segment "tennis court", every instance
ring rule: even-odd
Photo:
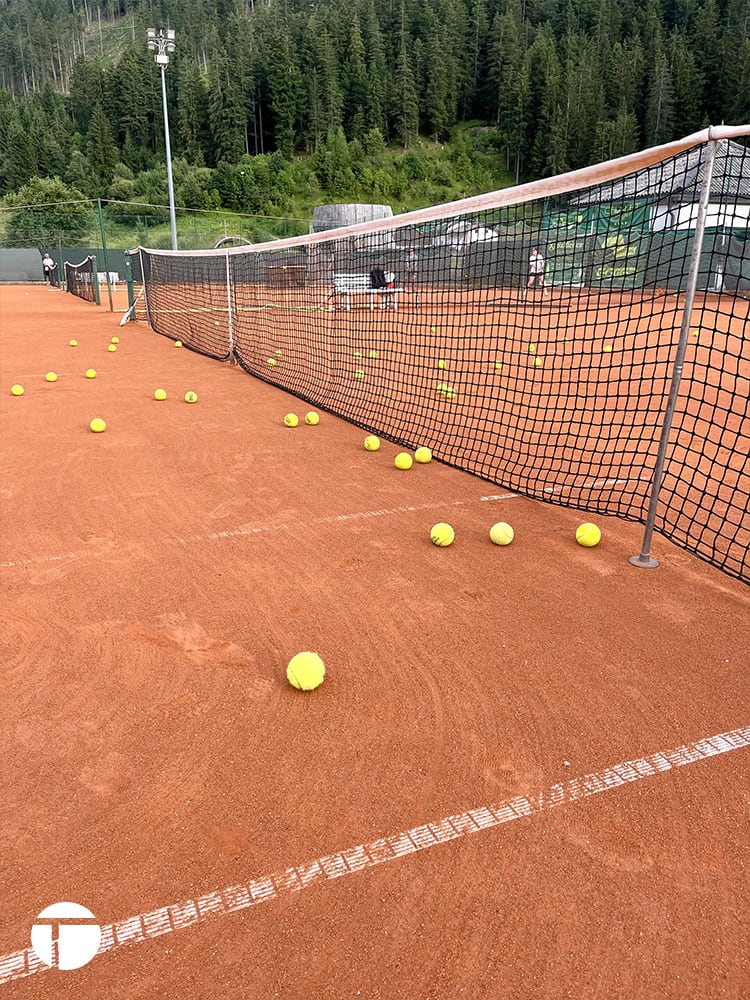
[[[626,561],[641,547],[641,525],[534,501],[437,460],[402,473],[392,464],[398,445],[365,452],[362,428],[322,410],[319,426],[284,427],[283,414],[311,408],[281,388],[173,344],[147,328],[47,288],[0,287],[2,474],[3,676],[0,985],[12,997],[426,998],[660,997],[740,998],[748,994],[747,777],[748,587],[660,538],[654,544],[659,570],[637,570]],[[29,929],[41,909],[61,899],[85,904],[104,927],[100,955],[76,971],[47,970],[29,949]],[[367,340],[397,320],[355,314],[337,323],[340,353],[358,350],[371,376],[346,391],[371,393],[367,413],[403,381],[386,368],[387,339]],[[320,652],[328,671],[322,688],[304,695],[285,683],[288,658],[306,648]],[[471,424],[470,398],[490,357],[453,371],[459,413]],[[429,544],[429,527],[439,520],[453,524],[457,541],[444,550]],[[594,550],[576,545],[575,527],[595,519],[604,537]],[[513,545],[493,547],[487,533],[497,520],[514,525]],[[293,345],[272,338],[257,358],[260,367],[273,348],[291,365]],[[426,332],[409,363],[420,370],[435,353]],[[606,394],[608,421],[623,418],[616,394]],[[107,420],[106,434],[88,431],[93,417]],[[519,364],[526,337],[503,363]],[[390,416],[406,412],[409,399],[396,398]],[[555,339],[559,365],[572,348]]]

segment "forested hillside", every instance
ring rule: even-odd
[[[277,173],[297,153],[313,154],[312,167],[323,191],[343,195],[356,189],[356,163],[381,151],[384,142],[410,149],[420,136],[443,143],[457,124],[470,119],[496,127],[485,142],[515,179],[556,173],[664,141],[717,122],[739,123],[750,119],[750,0],[380,0],[136,0],[5,0],[0,7],[0,194],[16,191],[36,176],[58,176],[88,196],[156,200],[161,181],[138,186],[138,177],[163,163],[163,131],[159,75],[145,40],[146,26],[176,28],[178,47],[167,72],[173,156],[191,170],[179,193],[183,204],[208,207],[219,198],[246,212],[258,207],[263,180],[248,171],[219,176],[243,158],[264,154],[265,170]],[[387,182],[375,183],[376,163],[366,181],[387,201]],[[415,155],[411,170],[419,176],[421,156]],[[268,153],[284,160],[268,166]]]

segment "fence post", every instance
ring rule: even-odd
[[[101,198],[97,198],[98,216],[102,245],[103,261],[105,270],[110,312],[114,311],[111,286],[105,233],[102,209],[101,204]]]
[[[134,318],[134,313],[131,311],[135,301],[133,285],[132,266],[130,258],[130,254],[126,251],[125,260],[126,283],[128,300],[128,313],[131,320]]]
[[[630,564],[639,568],[655,568],[660,564],[651,555],[650,549],[669,439],[683,368],[689,332],[690,322],[699,272],[700,260],[717,146],[717,141],[710,138],[711,132],[709,127],[709,138],[702,158],[705,170],[696,223],[678,345],[672,371],[672,378],[652,481],[651,492],[640,555],[629,557]]]

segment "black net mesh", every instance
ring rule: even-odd
[[[750,156],[742,143],[726,140],[691,147],[646,168],[599,184],[515,203],[512,192],[497,192],[496,205],[456,216],[448,205],[439,219],[435,209],[334,238],[285,241],[250,250],[178,255],[141,251],[149,320],[156,331],[217,359],[233,357],[250,373],[406,447],[429,446],[437,458],[539,500],[645,522],[681,334],[700,198],[711,148],[716,150],[705,233],[694,267],[697,280],[680,387],[669,438],[655,524],[658,532],[733,576],[749,581],[750,351],[746,334],[750,291]]]
[[[89,256],[80,263],[76,264],[64,261],[66,288],[68,292],[91,303],[97,303],[97,275],[95,271],[95,261],[93,257]]]

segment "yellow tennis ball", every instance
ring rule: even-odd
[[[536,352],[536,346],[532,344],[531,343],[528,347],[528,353],[531,354],[535,354]]]
[[[490,528],[490,539],[494,544],[502,546],[508,545],[514,540],[514,530],[507,522],[497,522]]]
[[[107,426],[104,420],[100,418],[94,418],[90,423],[90,430],[96,433],[100,433],[105,431]]]
[[[309,411],[305,416],[305,423],[312,426],[318,425],[320,418],[318,414],[314,411]]]
[[[50,370],[45,376],[46,381],[51,383],[56,382],[58,377],[56,373]]]
[[[435,333],[436,331],[436,326],[432,325],[434,326],[430,326],[430,332]]]
[[[448,387],[443,394],[446,399],[453,399],[456,394],[455,390],[451,387]]]
[[[119,337],[115,336],[114,335],[111,339],[111,343],[116,345],[119,344]]]
[[[154,399],[161,401],[167,399],[167,394],[165,390],[161,388],[157,388],[154,393]]]
[[[594,547],[600,542],[601,536],[601,532],[598,526],[589,522],[579,525],[576,531],[576,540],[582,547]]]
[[[603,352],[607,353],[611,353],[613,349],[611,345],[605,345],[603,348]]]
[[[359,369],[355,371],[354,375],[355,379],[359,380],[363,379],[365,374],[363,370]]]
[[[14,384],[11,388],[11,394],[15,396],[21,396],[25,393],[24,387],[19,384]]]
[[[108,351],[113,353],[117,351],[117,345],[110,343],[108,346]]]
[[[276,359],[271,357],[270,356],[267,360],[267,362],[268,366],[272,367],[276,365]]]
[[[378,437],[373,435],[367,436],[364,441],[364,446],[366,450],[371,451],[375,451],[379,450],[380,446],[380,441]]]
[[[282,351],[279,349],[278,348],[275,352],[275,357],[280,359],[283,355],[282,356]]]
[[[446,361],[442,359],[439,359],[437,365],[438,369],[442,370],[446,369],[447,365]]]
[[[362,355],[361,352],[357,351],[355,351],[353,355],[354,359],[361,359]]]
[[[434,525],[431,529],[430,534],[430,538],[433,544],[440,547],[450,546],[453,542],[455,537],[455,532],[451,525],[441,522]]]
[[[378,355],[376,350],[371,350],[369,353],[369,358],[371,359],[375,359],[379,356]]]
[[[187,403],[194,403],[198,401],[198,395],[193,391],[189,391],[185,394],[184,398]]]
[[[443,383],[439,383],[435,391],[440,394],[444,394],[448,392],[450,388],[449,384]]]
[[[405,452],[400,452],[396,457],[394,463],[396,468],[400,470],[407,470],[411,468],[413,463],[412,456]]]
[[[540,357],[536,357],[534,360],[534,366],[537,367],[542,367],[543,365],[543,359]]]
[[[426,464],[430,462],[432,458],[432,454],[430,449],[426,447],[418,447],[415,452],[415,461],[419,464]]]
[[[296,427],[299,422],[297,415],[293,413],[287,413],[284,418],[284,422],[285,426],[290,427]]]
[[[177,348],[182,348],[183,345],[181,341],[180,340],[176,340],[173,345]]]
[[[78,344],[77,340],[73,339],[72,338],[69,342],[69,346],[74,347],[78,346]]]
[[[286,671],[287,681],[296,689],[304,691],[311,691],[317,688],[323,682],[325,675],[325,666],[323,660],[317,653],[306,651],[297,654],[289,661]]]
[[[497,371],[498,370],[502,369],[503,365],[502,362],[496,361],[494,363],[494,367]]]
[[[93,379],[96,378],[97,372],[93,369],[88,369],[85,373],[85,377],[89,379]]]

